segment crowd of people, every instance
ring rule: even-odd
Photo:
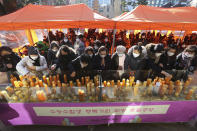
[[[186,80],[189,74],[191,74],[196,70],[197,64],[197,34],[186,35],[183,39],[175,39],[172,33],[168,36],[153,32],[141,33],[136,34],[130,33],[128,38],[125,30],[115,34],[115,39],[114,54],[112,50],[113,32],[111,31],[99,33],[94,30],[96,29],[91,29],[83,34],[76,35],[74,30],[71,29],[67,34],[57,30],[55,34],[49,30],[47,38],[45,35],[43,41],[38,42],[33,45],[27,45],[20,48],[19,52],[13,52],[11,48],[4,46],[0,47],[0,72],[8,72],[8,76],[12,75],[19,76],[17,75],[29,76],[34,75],[39,76],[59,73],[60,74],[66,74],[68,78],[72,80],[85,76],[94,76],[101,72],[104,79],[112,79],[116,80],[125,77],[129,77],[131,71],[133,70],[136,80],[144,81],[148,78],[163,77],[170,76],[175,80],[179,79]]]

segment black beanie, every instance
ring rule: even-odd
[[[36,48],[32,46],[28,48],[28,55],[38,55],[38,52]]]

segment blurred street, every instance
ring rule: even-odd
[[[92,131],[197,131],[197,126],[193,127],[192,127],[186,123],[161,123],[153,124],[149,123],[143,124],[139,124],[135,123],[137,124],[114,124],[107,126],[109,125],[101,125],[89,127],[87,126],[73,127],[55,126],[20,126],[10,127],[5,130],[6,131],[89,131],[87,130]]]

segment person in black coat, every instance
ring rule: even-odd
[[[176,44],[171,44],[169,45],[168,46],[168,47],[160,57],[158,64],[159,64],[159,66],[163,69],[161,70],[166,70],[166,71],[175,69],[176,58],[177,46]]]
[[[189,45],[184,51],[177,56],[176,61],[175,67],[177,70],[181,70],[179,71],[179,75],[177,77],[179,76],[179,80],[180,79],[186,80],[187,79],[189,74],[193,74],[197,67],[197,49],[196,45]]]
[[[54,42],[51,42],[50,49],[48,50],[47,57],[47,63],[49,68],[51,68],[51,66],[57,62],[57,58],[56,55],[60,47],[59,46],[57,42],[56,41],[52,41]]]
[[[142,46],[146,46],[148,43],[148,41],[146,37],[146,33],[142,33],[141,38],[139,41],[140,42],[142,42]]]
[[[143,81],[147,79],[148,71],[149,68],[147,59],[142,55],[142,47],[140,46],[135,46],[132,51],[130,55],[126,57],[124,64],[124,69],[128,71],[135,71],[135,80],[138,80]]]
[[[69,71],[69,70],[68,66],[70,62],[76,58],[76,56],[75,51],[71,48],[65,45],[63,45],[59,50],[57,53],[56,58],[57,56],[57,62],[53,65],[52,65],[51,69],[54,70],[58,68],[60,68],[62,74],[70,72]]]
[[[0,70],[1,72],[5,72],[12,71],[10,72],[16,71],[16,66],[17,64],[21,59],[17,54],[12,51],[12,49],[6,46],[2,46],[1,48],[0,46]]]
[[[95,56],[93,62],[93,67],[94,73],[97,73],[101,71],[102,79],[105,80],[109,80],[114,79],[111,76],[112,72],[111,74],[111,59],[110,55],[109,55],[106,47],[102,46],[101,46],[98,51],[98,52]]]
[[[98,51],[98,52],[97,56],[96,54],[94,59],[93,62],[93,69],[96,70],[110,70],[111,68],[111,59],[109,55],[108,54],[107,48],[103,46],[101,46]]]
[[[65,45],[67,45],[69,47],[74,48],[71,41],[68,39],[69,38],[65,36],[63,40],[60,41],[60,46]]]
[[[83,77],[88,76],[90,76],[92,68],[91,70],[91,67],[89,66],[90,62],[90,57],[86,54],[82,54],[82,55],[77,57],[76,59],[72,60],[72,61],[69,65],[69,70],[71,73],[70,77],[74,78],[78,78],[79,80],[83,75]]]
[[[125,59],[127,56],[126,52],[126,48],[124,46],[120,45],[121,46],[117,46],[116,51],[112,56],[111,69],[114,70],[124,70],[124,63]]]
[[[89,65],[92,69],[93,65],[93,61],[95,56],[93,48],[90,46],[89,46],[85,48],[85,54],[86,54],[90,57],[90,61]]]

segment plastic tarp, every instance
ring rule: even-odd
[[[142,30],[192,30],[197,30],[197,8],[193,7],[185,7],[169,8],[165,8],[155,7],[140,5],[132,11],[122,15],[118,17],[113,18],[114,21],[116,21],[116,28],[119,29],[133,29],[137,30],[141,29]]]
[[[35,5],[29,4],[23,8],[13,13],[0,17],[0,30],[15,30],[30,29],[34,29],[65,28],[99,28],[110,29],[114,28],[114,22],[111,20],[107,18],[96,13],[91,9],[84,4],[80,4],[63,6],[53,6],[39,5]]]

